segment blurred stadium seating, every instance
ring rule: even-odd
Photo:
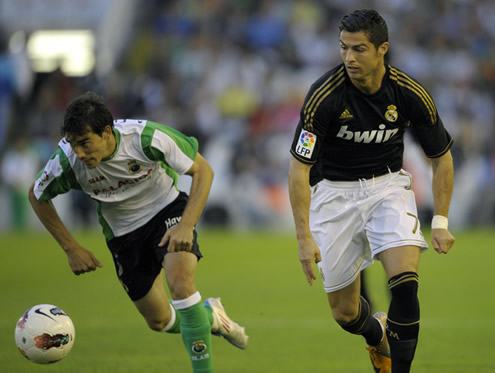
[[[338,24],[344,14],[356,8],[368,7],[377,9],[388,22],[391,46],[389,62],[421,81],[433,97],[444,123],[455,139],[452,151],[456,167],[455,186],[450,216],[451,226],[457,228],[495,224],[495,19],[495,3],[490,0],[374,0],[266,1],[258,0],[108,1],[0,0],[0,162],[7,162],[17,154],[13,144],[27,140],[29,157],[36,156],[41,168],[56,145],[65,106],[76,95],[91,89],[106,98],[116,118],[147,118],[169,125],[198,138],[202,154],[211,162],[216,175],[203,223],[226,224],[234,228],[292,228],[292,222],[286,186],[290,144],[303,100],[311,82],[339,61]],[[67,67],[68,60],[83,61],[80,50],[53,57],[47,66],[28,46],[36,32],[43,30],[87,30],[92,38],[82,43],[89,72],[77,73]],[[421,151],[415,147],[413,138],[409,138],[404,164],[415,176],[415,189],[424,224],[428,224],[431,213],[430,172]],[[22,181],[10,182],[11,168],[4,166],[0,186],[0,209],[7,211],[14,190],[27,188]],[[95,224],[96,219],[79,222],[74,211],[82,205],[72,193],[58,203],[68,224]],[[12,214],[1,214],[0,229],[10,229],[14,223]],[[28,220],[25,227],[35,226],[35,219]],[[187,179],[180,182],[187,189]]]

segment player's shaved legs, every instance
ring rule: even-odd
[[[331,308],[334,319],[340,324],[344,324],[354,320],[357,316],[359,311],[360,283],[360,276],[358,276],[354,282],[348,286],[335,292],[327,293],[328,301]]]
[[[198,260],[196,256],[189,252],[174,252],[172,253],[167,253],[164,258],[163,265],[167,282],[171,295],[172,299],[176,300],[180,299],[184,299],[190,296],[196,292],[195,281],[195,273]]]
[[[387,334],[390,347],[393,373],[406,373],[410,371],[416,348],[419,332],[420,312],[419,301],[417,295],[419,278],[417,273],[419,265],[420,251],[420,247],[410,246],[403,246],[390,249],[379,254],[379,258],[384,266],[388,279],[388,285],[392,296],[388,313],[387,328]]]
[[[360,296],[360,276],[358,276],[354,282],[345,288],[331,293],[327,293],[328,300],[331,308],[333,316],[337,323],[346,331],[353,334],[362,335],[366,340],[367,344],[373,346],[377,346],[382,339],[383,335],[382,329],[378,321],[373,317],[371,317],[371,312],[369,304],[364,298]]]
[[[166,280],[173,300],[185,299],[191,296],[197,292],[195,285],[195,273],[198,261],[196,255],[189,252],[174,252],[172,253],[167,253],[165,256],[162,264],[165,270]],[[207,313],[210,325],[213,323],[213,317],[211,307],[204,307]],[[180,318],[178,314],[176,318]]]
[[[159,331],[163,330],[169,321],[171,315],[171,311],[167,295],[164,288],[162,271],[156,278],[149,292],[142,298],[134,302],[135,306],[145,319],[149,327],[154,330]]]
[[[388,249],[378,254],[378,258],[382,263],[388,279],[403,272],[409,271],[418,273],[420,257],[421,252],[418,246],[403,246]]]
[[[165,256],[168,260],[164,259],[163,266],[166,268],[167,280],[171,294],[173,299],[184,299],[196,292],[194,281],[194,273],[196,268],[197,260],[196,255],[189,253],[182,252],[178,253],[170,253]],[[172,311],[164,286],[163,277],[163,270],[156,278],[149,292],[142,298],[134,302],[139,312],[142,314],[150,328],[157,331],[162,331],[166,327],[170,320]]]

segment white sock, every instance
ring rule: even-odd
[[[173,300],[172,302],[175,308],[175,309],[179,310],[188,308],[200,302],[201,302],[201,296],[198,290],[197,292],[188,297],[188,298],[180,300]]]
[[[170,319],[168,323],[161,331],[162,332],[166,332],[174,325],[176,318],[176,311],[174,307],[170,304],[169,303],[171,311],[171,315]]]

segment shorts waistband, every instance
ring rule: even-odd
[[[359,179],[355,181],[333,181],[324,179],[318,183],[329,187],[333,189],[349,190],[374,189],[378,188],[385,185],[389,183],[400,175],[407,176],[411,175],[407,171],[401,170],[396,172],[392,172],[368,179]]]

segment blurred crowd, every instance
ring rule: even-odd
[[[310,84],[339,62],[338,26],[343,15],[355,9],[372,8],[378,10],[388,23],[390,47],[388,62],[419,80],[430,92],[446,127],[456,140],[452,150],[456,169],[455,187],[450,216],[453,226],[495,225],[495,20],[495,3],[491,0],[382,0],[368,1],[346,0],[207,0],[151,1],[138,3],[130,40],[115,69],[103,77],[95,74],[82,78],[68,78],[58,70],[49,74],[28,74],[25,54],[8,44],[6,35],[0,38],[0,154],[3,190],[13,193],[20,188],[27,190],[26,181],[14,176],[20,173],[34,177],[56,147],[66,105],[78,94],[91,90],[103,96],[117,118],[145,118],[171,126],[199,139],[201,152],[215,169],[215,179],[203,221],[207,223],[243,228],[293,227],[287,191],[289,150],[302,103]],[[424,221],[427,225],[432,211],[431,176],[426,159],[411,138],[407,138],[405,166],[415,177],[417,199]],[[74,209],[84,210],[91,206],[74,193]],[[87,218],[81,223],[93,225],[96,219]]]

